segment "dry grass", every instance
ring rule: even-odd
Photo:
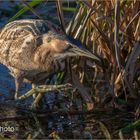
[[[140,1],[137,0],[133,1],[121,0],[99,1],[93,0],[85,1],[79,0],[79,7],[75,15],[68,25],[67,24],[66,32],[71,35],[75,38],[79,39],[89,49],[100,56],[104,61],[104,65],[102,68],[98,67],[98,63],[89,73],[87,68],[86,68],[83,80],[84,84],[89,83],[90,90],[102,95],[109,94],[113,94],[114,96],[118,96],[123,93],[128,94],[135,96],[139,94],[140,90],[139,80],[140,72],[139,61],[140,51],[139,47],[140,47],[140,5]],[[90,83],[87,81],[92,81]],[[127,100],[127,94],[126,97]]]

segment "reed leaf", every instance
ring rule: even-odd
[[[120,131],[123,133],[128,133],[140,126],[140,119],[136,120],[136,121],[129,124],[125,127],[119,130]]]
[[[29,7],[25,7],[23,8],[19,11],[12,17],[9,19],[9,23],[10,22],[16,19],[22,15],[26,12],[30,10],[30,8]],[[43,2],[45,0],[36,0],[38,1],[33,0],[30,2],[28,2],[28,4],[30,7],[34,7]]]
[[[65,32],[65,27],[66,29],[64,20],[63,7],[62,9],[63,5],[62,7],[62,1],[61,0],[57,0],[56,3],[57,7],[57,11],[60,24],[63,31]]]

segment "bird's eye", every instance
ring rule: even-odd
[[[66,51],[70,49],[71,47],[71,45],[67,45],[67,47],[65,49]]]
[[[70,45],[66,45],[68,46],[63,47],[63,51],[66,52],[72,47]]]
[[[52,38],[50,37],[48,37],[47,40],[48,43],[51,42]]]

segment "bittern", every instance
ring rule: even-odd
[[[64,60],[69,57],[84,56],[88,58],[91,58],[97,61],[101,61],[98,57],[87,50],[79,47],[75,44],[70,41],[66,35],[59,34],[48,27],[47,23],[43,20],[29,19],[31,20],[17,20],[9,23],[1,30],[0,37],[0,63],[1,63],[8,67],[11,73],[11,74],[15,79],[16,90],[15,91],[15,99],[19,98],[18,97],[19,90],[20,86],[23,81],[23,79],[27,79],[29,81],[33,84],[37,84],[42,80],[46,78],[50,75],[59,71],[63,71],[66,67],[65,62]]]

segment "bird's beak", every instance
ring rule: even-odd
[[[80,48],[73,44],[69,44],[73,47],[69,50],[76,54],[78,55],[76,56],[83,56],[89,58],[90,58],[96,61],[101,62],[101,59],[94,54],[93,54],[87,50],[82,48]]]

